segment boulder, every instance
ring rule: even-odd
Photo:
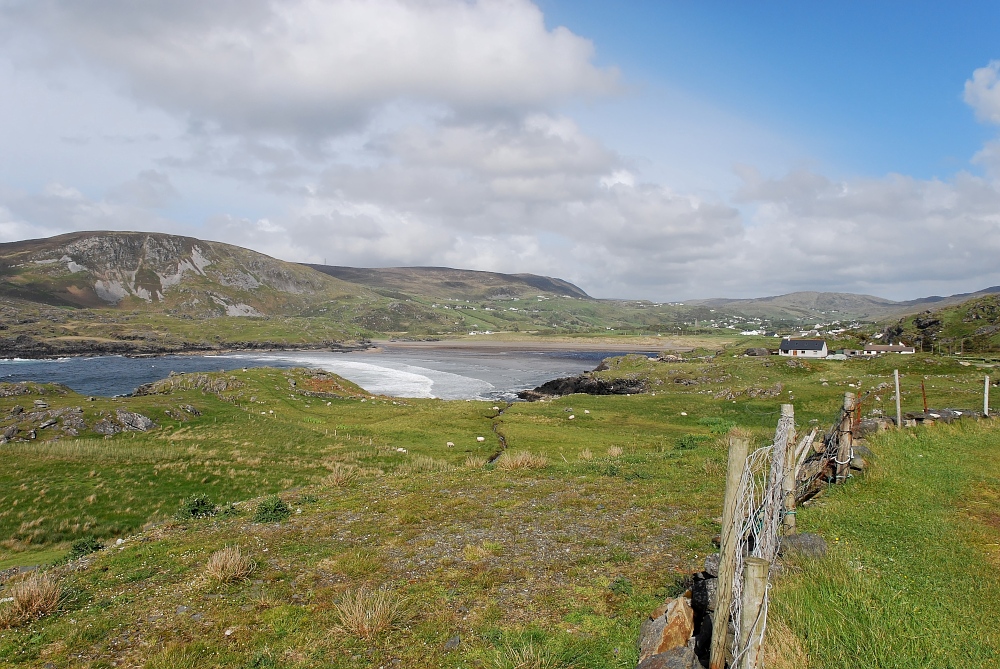
[[[718,588],[718,578],[695,579],[692,585],[692,592],[691,605],[694,611],[700,616],[715,610]]]
[[[744,355],[749,356],[770,356],[771,354],[770,350],[766,348],[760,347],[752,347],[746,349]]]
[[[640,662],[655,655],[664,653],[671,650],[685,647],[694,630],[694,613],[688,598],[681,596],[667,601],[652,613],[641,626],[639,640],[639,658]]]
[[[701,666],[696,657],[694,651],[685,646],[651,656],[643,660],[637,665],[636,669],[700,669]]]
[[[122,431],[120,427],[117,423],[107,419],[100,419],[94,425],[94,431],[99,434],[112,435]]]
[[[125,431],[138,431],[143,432],[156,427],[156,424],[149,418],[140,414],[123,410],[124,409],[116,409],[116,416]]]
[[[721,559],[720,553],[716,552],[708,555],[705,559],[704,566],[704,572],[713,577],[717,578]]]
[[[820,535],[809,533],[801,533],[803,534],[787,535],[782,537],[779,549],[779,554],[783,556],[790,556],[794,555],[812,558],[821,558],[825,556],[827,551],[827,545],[824,539]]]

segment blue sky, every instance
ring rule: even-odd
[[[437,265],[560,276],[599,296],[671,300],[710,296],[748,297],[804,290],[863,292],[899,299],[969,291],[1000,283],[1000,90],[999,5],[983,3],[633,2],[494,0],[317,0],[143,3],[0,0],[0,210],[0,242],[88,229],[156,229],[243,245],[284,259],[358,266]]]

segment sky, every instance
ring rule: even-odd
[[[429,265],[560,277],[599,297],[676,301],[701,297],[755,297],[807,290],[865,293],[895,299],[969,292],[1000,283],[1000,3],[792,2],[529,0],[0,0],[0,243],[84,230],[159,231],[236,244],[285,260],[362,267]]]

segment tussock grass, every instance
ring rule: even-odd
[[[589,448],[585,448],[584,450],[580,452],[578,456],[579,460],[586,462],[592,460],[594,456],[592,452]]]
[[[545,456],[526,451],[522,451],[514,452],[505,450],[495,462],[497,469],[508,471],[526,469],[535,469],[542,468],[548,465],[548,460]]]
[[[449,471],[454,468],[448,461],[434,458],[429,456],[417,455],[409,459],[397,469],[397,473],[404,475],[408,475],[427,472],[442,472]]]
[[[255,563],[249,556],[244,554],[238,546],[226,546],[211,555],[205,567],[205,573],[211,579],[221,583],[230,583],[245,580],[252,574],[256,567]]]
[[[609,458],[617,458],[621,456],[624,452],[622,447],[618,446],[612,446],[608,448],[607,454]]]
[[[4,594],[14,600],[0,610],[0,629],[15,627],[38,619],[56,611],[62,599],[62,588],[56,579],[49,574],[36,572],[13,583]]]
[[[470,455],[465,459],[464,464],[464,468],[475,469],[480,469],[487,464],[487,458],[482,456]]]
[[[338,622],[334,629],[368,641],[392,629],[403,617],[404,603],[398,596],[385,588],[373,589],[364,586],[344,592],[333,607]]]
[[[333,464],[330,468],[330,474],[324,478],[323,483],[337,487],[342,487],[347,485],[354,481],[358,478],[359,474],[358,468],[352,465],[343,464],[338,462]]]
[[[544,647],[533,642],[518,646],[506,646],[496,653],[493,664],[494,669],[567,669],[571,666],[566,664]]]

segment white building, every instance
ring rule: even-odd
[[[779,355],[783,356],[815,358],[826,358],[828,354],[827,346],[824,340],[818,339],[786,339],[782,341],[779,350]]]

